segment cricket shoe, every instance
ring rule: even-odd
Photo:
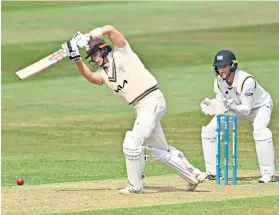
[[[205,180],[216,180],[216,175],[208,174],[207,174],[205,178]],[[220,177],[221,180],[223,180],[222,174]]]
[[[119,194],[137,194],[142,193],[144,192],[143,188],[139,189],[137,189],[131,184],[129,180],[128,179],[128,183],[127,187],[123,188],[124,189],[119,190]]]
[[[276,179],[274,175],[273,176],[266,174],[264,175],[260,178],[259,178],[258,182],[261,183],[262,183],[276,182]]]
[[[137,189],[133,186],[127,186],[127,187],[120,190],[119,189],[119,194],[137,194],[145,192],[142,190],[144,189],[137,190],[139,189]]]
[[[216,180],[216,175],[208,174],[207,176],[206,174],[205,180]]]
[[[189,183],[188,184],[186,187],[186,191],[190,192],[195,190],[198,185],[199,184],[203,182],[205,180],[206,174],[202,172],[199,172],[196,176],[196,178],[198,182],[198,183],[195,184]]]

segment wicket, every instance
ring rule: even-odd
[[[232,153],[232,184],[235,185],[237,184],[237,116],[233,114],[218,114],[217,117],[217,140],[216,161],[216,184],[220,185],[221,169],[221,131],[222,117],[224,117],[224,185],[228,185],[229,165],[229,124],[231,121],[232,125],[232,148],[233,146]],[[229,119],[232,118],[232,120]]]

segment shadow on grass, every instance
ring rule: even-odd
[[[61,189],[57,189],[54,191],[61,192],[72,192],[87,191],[98,191],[111,190],[115,190],[117,189],[109,188],[110,187],[106,188],[102,187],[104,188],[73,188],[75,189],[71,188]]]
[[[237,182],[245,182],[243,183],[248,182],[258,182],[258,179],[262,176],[258,175],[260,176],[255,176],[239,177],[237,178]],[[279,176],[277,176],[275,178],[277,183],[278,181],[279,183]],[[229,180],[230,184],[232,181],[232,180],[230,177]]]
[[[246,177],[238,177],[237,180],[240,181],[244,181],[242,182],[249,181],[254,181],[255,179],[257,182],[260,177],[261,176],[248,176]]]
[[[154,192],[160,193],[169,192],[186,192],[185,189],[174,187],[166,187],[150,186],[145,186],[145,188],[144,186],[145,190],[150,190]],[[195,191],[192,192],[209,192],[211,191],[199,190],[195,190]]]
[[[149,186],[145,186],[144,188],[148,195],[149,191],[150,191],[153,193],[158,193],[175,192],[186,192],[185,189],[174,187],[167,187]],[[54,191],[61,192],[73,192],[86,191],[90,191],[111,190],[115,190],[117,191],[123,188],[115,188],[117,189],[106,187],[101,187],[99,188],[73,188],[57,189]],[[211,191],[201,190],[196,190],[192,192],[209,192]]]

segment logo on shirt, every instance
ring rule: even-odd
[[[124,67],[124,66],[125,65],[121,64],[117,66],[117,70],[120,72],[125,72]]]
[[[254,94],[252,93],[245,93],[246,96],[252,96]]]
[[[245,93],[246,96],[252,96],[253,94],[253,90],[252,89],[248,89]]]
[[[129,81],[125,80],[124,79],[122,87],[121,85],[119,85],[117,86],[117,90],[113,90],[117,93],[125,87],[125,84],[128,84],[128,82]]]

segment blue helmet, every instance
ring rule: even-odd
[[[213,66],[216,73],[219,75],[219,72],[217,66],[227,65],[231,65],[230,70],[231,72],[235,72],[238,67],[238,62],[235,55],[232,51],[228,50],[222,50],[218,52],[217,53],[214,58]]]

